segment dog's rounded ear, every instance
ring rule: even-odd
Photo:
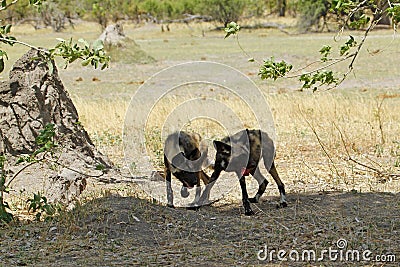
[[[231,150],[231,146],[220,141],[218,141],[214,140],[213,143],[214,146],[217,151],[218,152],[222,152],[229,153]]]

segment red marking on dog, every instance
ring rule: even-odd
[[[243,167],[241,170],[241,176],[248,176],[250,173],[251,169]]]

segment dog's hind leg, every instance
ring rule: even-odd
[[[275,181],[278,187],[280,194],[280,201],[279,206],[282,207],[286,207],[287,205],[286,198],[285,189],[284,185],[279,176],[275,166],[274,162],[272,162],[272,165],[269,171],[269,172]]]
[[[265,191],[266,188],[268,184],[268,182],[264,176],[261,173],[259,169],[259,167],[257,167],[252,175],[258,182],[259,186],[258,190],[255,196],[251,198],[249,198],[249,201],[252,203],[258,203],[259,200],[262,195]]]
[[[242,200],[245,212],[245,215],[249,216],[254,214],[254,211],[251,209],[249,200],[246,185],[245,180],[245,176],[243,176],[240,174],[237,175],[241,178],[239,180],[242,191]]]
[[[170,207],[174,207],[173,202],[173,193],[171,183],[171,171],[167,169],[166,170],[166,180],[167,198],[167,206]]]

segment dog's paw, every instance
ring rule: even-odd
[[[245,210],[245,215],[247,216],[251,216],[255,214],[253,210],[252,209],[249,209]]]
[[[288,206],[287,202],[281,202],[278,204],[277,205],[278,210],[280,208],[284,208]]]
[[[167,207],[171,208],[175,208],[176,207],[172,204],[167,204]]]
[[[206,205],[210,202],[209,199],[209,195],[204,195],[204,193],[196,203],[196,205],[201,206]]]
[[[201,207],[201,206],[198,201],[194,201],[194,202],[189,203],[187,207],[185,208],[191,210],[196,210]]]
[[[248,199],[250,203],[258,203],[258,200],[254,197],[252,198],[250,198]]]

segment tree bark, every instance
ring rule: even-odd
[[[286,0],[277,0],[277,6],[278,12],[280,17],[284,17],[286,12]]]

